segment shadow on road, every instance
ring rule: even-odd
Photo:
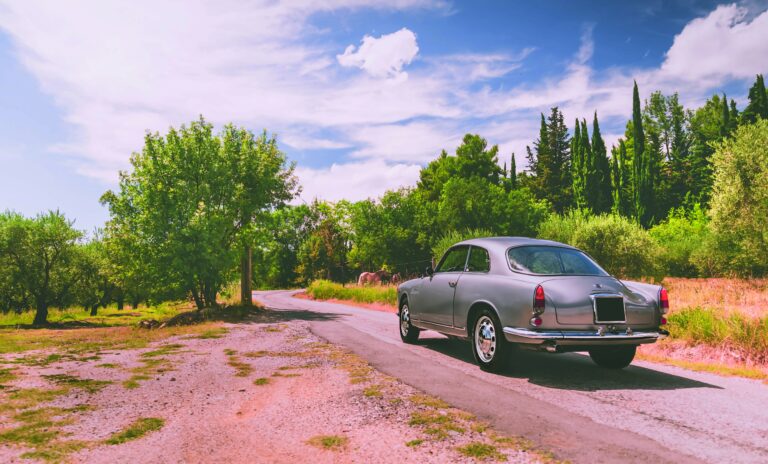
[[[508,367],[500,375],[512,378],[525,379],[534,384],[553,388],[582,391],[619,390],[672,390],[690,388],[706,388],[723,389],[718,386],[634,365],[622,370],[612,370],[601,368],[594,364],[588,356],[572,353],[557,354],[541,353],[516,349],[511,354]],[[443,338],[428,338],[420,341],[420,345],[432,350],[465,362],[475,364],[469,343]]]

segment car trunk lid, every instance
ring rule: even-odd
[[[637,325],[653,324],[655,314],[653,310],[653,302],[641,295],[632,291],[616,278],[609,276],[559,276],[542,282],[546,295],[555,308],[557,323],[565,325],[577,325],[588,326],[598,324],[609,323]],[[596,321],[594,298],[606,298],[597,303],[601,305],[602,317]],[[623,299],[626,319],[621,315],[620,302],[614,300],[619,297]]]

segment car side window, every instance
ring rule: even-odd
[[[463,272],[467,258],[468,246],[460,246],[451,249],[447,252],[435,270],[435,273],[446,272]]]
[[[476,246],[471,246],[467,266],[467,272],[490,272],[490,258],[487,250]]]

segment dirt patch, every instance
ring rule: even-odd
[[[300,292],[293,295],[296,298],[309,300],[322,301],[332,303],[341,304],[363,308],[378,311],[390,313],[397,313],[398,311],[396,306],[383,303],[362,303],[349,300],[329,299],[318,300],[303,292]]]
[[[55,456],[26,455],[43,459],[93,463],[174,462],[418,462],[472,462],[481,458],[513,462],[535,462],[548,457],[536,451],[524,440],[500,436],[470,415],[380,373],[358,357],[316,338],[309,330],[308,321],[269,318],[269,314],[261,314],[244,323],[223,325],[227,330],[215,337],[175,336],[143,349],[100,352],[97,360],[62,360],[42,365],[16,365],[5,389],[0,391],[0,404],[6,403],[13,391],[62,388],[50,381],[64,379],[73,389],[42,398],[37,408],[54,408],[48,414],[68,414],[57,423],[56,448],[67,453]],[[28,443],[0,443],[0,462],[29,462],[21,456],[35,448]],[[19,427],[19,411],[0,411],[0,434]],[[142,376],[132,389],[123,385],[138,375]],[[100,388],[77,388],[82,384]]]

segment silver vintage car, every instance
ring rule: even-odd
[[[470,340],[474,357],[483,370],[496,371],[503,367],[513,346],[550,352],[587,351],[597,366],[615,369],[625,368],[633,361],[638,344],[651,343],[669,334],[660,327],[666,324],[665,314],[669,306],[667,292],[662,286],[620,280],[610,275],[585,253],[573,247],[557,242],[519,237],[496,237],[467,240],[456,244],[447,251],[434,269],[428,268],[425,276],[405,282],[398,287],[400,336],[405,343],[415,343],[421,329],[430,329],[452,337]]]

